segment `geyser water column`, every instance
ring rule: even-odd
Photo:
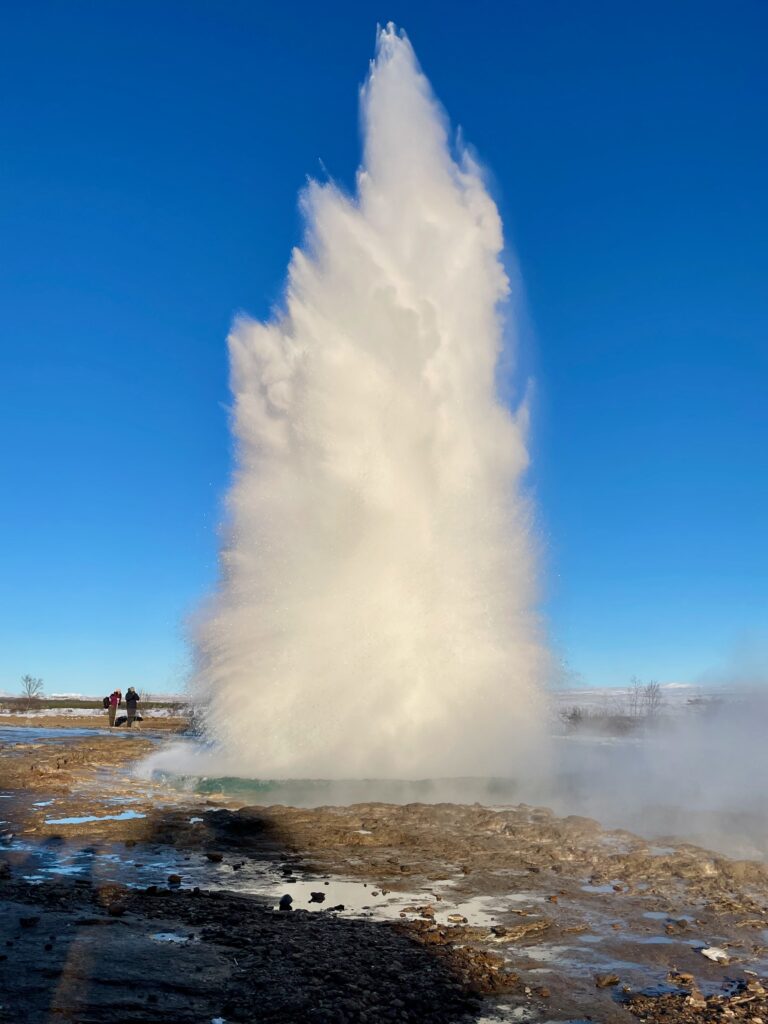
[[[529,505],[520,488],[526,466],[525,409],[513,414],[498,399],[495,376],[503,338],[499,305],[510,290],[500,257],[503,244],[500,217],[470,156],[452,156],[445,119],[405,37],[391,27],[379,32],[376,55],[361,94],[364,156],[353,198],[332,184],[310,183],[302,197],[307,239],[290,260],[284,310],[268,325],[239,318],[229,337],[237,466],[229,494],[220,586],[195,625],[194,697],[204,708],[206,727],[227,760],[220,771],[266,778],[397,778],[511,775],[539,740],[539,684],[549,664],[533,608],[536,588]]]

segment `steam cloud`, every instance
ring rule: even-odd
[[[226,754],[229,773],[274,778],[394,778],[509,774],[540,742],[539,685],[550,665],[535,615],[536,575],[529,506],[520,483],[528,464],[525,406],[512,413],[496,397],[496,371],[504,334],[500,306],[510,288],[501,260],[503,226],[477,166],[465,151],[452,156],[446,122],[406,38],[390,27],[379,32],[375,59],[360,97],[365,151],[354,198],[332,184],[310,183],[302,198],[307,238],[290,260],[284,312],[267,325],[239,318],[229,338],[237,467],[228,498],[229,519],[220,586],[195,627],[194,697],[205,707],[206,729]]]

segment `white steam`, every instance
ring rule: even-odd
[[[407,41],[390,27],[378,34],[377,54],[361,96],[365,154],[354,198],[330,184],[310,183],[303,196],[307,240],[290,258],[284,313],[267,325],[240,318],[229,337],[237,467],[228,500],[230,521],[219,588],[196,628],[195,698],[205,706],[207,732],[221,745],[230,773],[268,777],[400,777],[508,774],[539,740],[539,684],[549,664],[532,607],[536,598],[530,512],[520,484],[528,463],[524,408],[513,415],[497,398],[495,376],[503,329],[499,306],[510,290],[500,256],[503,246],[501,218],[468,154],[452,157],[445,119]]]

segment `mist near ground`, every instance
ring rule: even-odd
[[[768,859],[768,743],[768,690],[763,686],[711,686],[719,678],[710,672],[708,688],[681,687],[674,701],[667,699],[651,714],[644,716],[640,707],[633,728],[627,730],[627,692],[604,697],[604,712],[594,711],[575,726],[563,721],[571,712],[566,710],[555,743],[552,775],[533,789],[532,795],[562,814],[581,814],[598,819],[604,826],[626,828],[648,837],[678,837],[735,857]],[[559,694],[559,709],[568,708],[568,694]]]

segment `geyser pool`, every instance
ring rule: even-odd
[[[236,467],[227,502],[228,515],[219,586],[195,623],[193,697],[204,712],[206,733],[217,745],[218,773],[275,778],[397,778],[508,775],[530,761],[542,742],[538,687],[550,664],[535,612],[536,572],[530,505],[522,484],[527,465],[525,401],[513,411],[497,395],[497,365],[502,347],[514,348],[513,330],[500,311],[511,287],[502,262],[502,225],[479,168],[465,150],[452,151],[445,118],[405,36],[390,26],[378,34],[376,57],[360,96],[365,150],[354,197],[332,184],[309,183],[301,198],[307,236],[290,260],[284,307],[267,325],[240,317],[229,336]]]

